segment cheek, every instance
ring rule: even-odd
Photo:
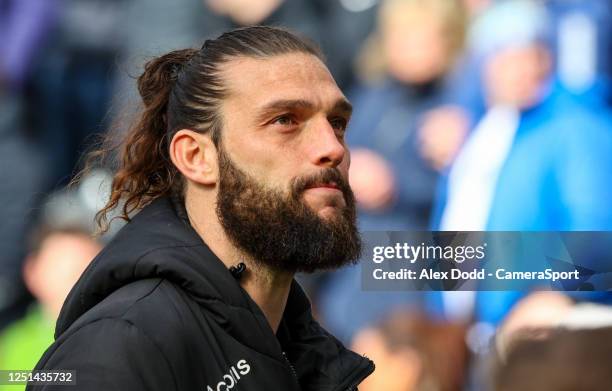
[[[347,148],[347,152],[343,161],[339,164],[337,168],[344,177],[346,179],[348,179],[350,165],[351,161],[350,154]]]
[[[249,166],[248,173],[258,184],[269,190],[273,190],[281,193],[285,196],[289,196],[292,189],[293,180],[297,175],[297,170],[292,169],[288,162],[284,162],[264,162],[260,165],[253,164]]]
[[[268,187],[281,188],[286,188],[288,166],[291,164],[289,159],[292,155],[260,135],[260,137],[246,137],[228,142],[225,146],[227,152],[234,165],[254,179],[259,183]]]

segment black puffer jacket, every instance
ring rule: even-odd
[[[237,390],[286,391],[295,390],[340,391],[351,390],[374,370],[371,361],[348,350],[316,322],[311,314],[309,301],[297,283],[293,283],[279,331],[274,334],[262,312],[220,261],[209,249],[185,219],[179,216],[170,200],[163,198],[155,201],[135,216],[92,263],[68,296],[57,324],[55,342],[42,357],[36,369],[75,369],[77,386],[29,386],[27,390],[99,390],[152,391],[191,390],[218,391]]]

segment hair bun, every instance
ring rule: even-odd
[[[146,63],[143,74],[139,77],[137,82],[138,90],[146,107],[161,103],[167,103],[172,87],[186,63],[199,51],[195,49],[183,49],[181,50],[176,50],[154,59]]]

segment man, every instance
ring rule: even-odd
[[[436,225],[439,230],[484,231],[606,231],[611,228],[612,212],[608,206],[612,200],[612,138],[610,113],[579,99],[557,82],[552,52],[552,26],[546,8],[538,2],[527,0],[512,0],[498,3],[481,15],[473,27],[472,36],[473,51],[481,60],[486,111],[470,134],[450,169],[439,198]],[[444,312],[454,318],[476,319],[484,331],[482,341],[486,341],[516,302],[525,295],[521,291],[487,291],[481,286],[481,292],[448,292],[444,294]],[[610,301],[609,294],[602,292],[580,292],[571,296],[576,299]],[[594,243],[590,254],[597,254],[606,250]],[[590,256],[595,263],[598,257]]]
[[[485,113],[471,133],[450,169],[445,191],[441,198],[438,225],[442,230],[541,230],[609,230],[612,216],[607,206],[612,199],[610,151],[612,147],[610,112],[568,93],[555,79],[551,39],[552,28],[549,15],[540,3],[526,0],[513,0],[494,6],[479,19],[473,30],[473,47],[481,59],[487,108]]]
[[[78,189],[72,189],[51,194],[41,207],[40,216],[28,242],[28,253],[24,262],[23,277],[26,286],[37,302],[29,307],[25,316],[10,324],[0,332],[0,369],[20,369],[33,368],[53,339],[55,323],[65,300],[69,292],[85,269],[102,248],[102,238],[93,238],[93,212],[82,199],[93,201],[85,196],[87,186],[82,186]],[[0,391],[16,391],[25,389],[25,384],[20,387],[4,383],[0,387]],[[82,183],[92,185],[96,178],[90,177]]]
[[[131,219],[82,276],[65,303],[57,325],[56,340],[36,368],[76,370],[76,390],[351,390],[373,371],[373,362],[345,348],[313,320],[308,300],[293,278],[295,272],[334,268],[353,261],[360,253],[360,241],[355,225],[354,198],[348,184],[349,155],[343,139],[351,108],[312,45],[283,30],[266,27],[251,27],[232,31],[205,43],[201,50],[177,50],[149,62],[138,82],[145,110],[123,142],[120,166],[113,181],[111,199],[100,215],[102,222],[106,213],[121,203],[124,218]],[[62,389],[47,385],[28,389]]]

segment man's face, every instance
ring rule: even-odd
[[[382,21],[382,32],[384,53],[390,73],[401,82],[418,85],[428,83],[438,78],[445,73],[452,59],[452,53],[443,20],[432,11],[425,9],[407,9],[408,14],[397,13],[385,15]]]
[[[223,77],[230,93],[221,106],[223,127],[219,153],[220,179],[217,201],[217,213],[227,233],[234,242],[257,260],[275,268],[292,271],[313,271],[317,269],[337,267],[358,257],[360,243],[355,224],[354,197],[348,185],[349,158],[344,139],[344,132],[350,116],[350,106],[324,65],[315,56],[304,54],[289,54],[262,60],[243,58],[230,61],[224,69]]]
[[[484,74],[488,97],[490,105],[507,105],[522,109],[528,108],[536,105],[541,97],[541,91],[551,70],[551,61],[549,51],[543,46],[535,44],[523,47],[513,47],[502,50],[491,57],[486,64]]]

